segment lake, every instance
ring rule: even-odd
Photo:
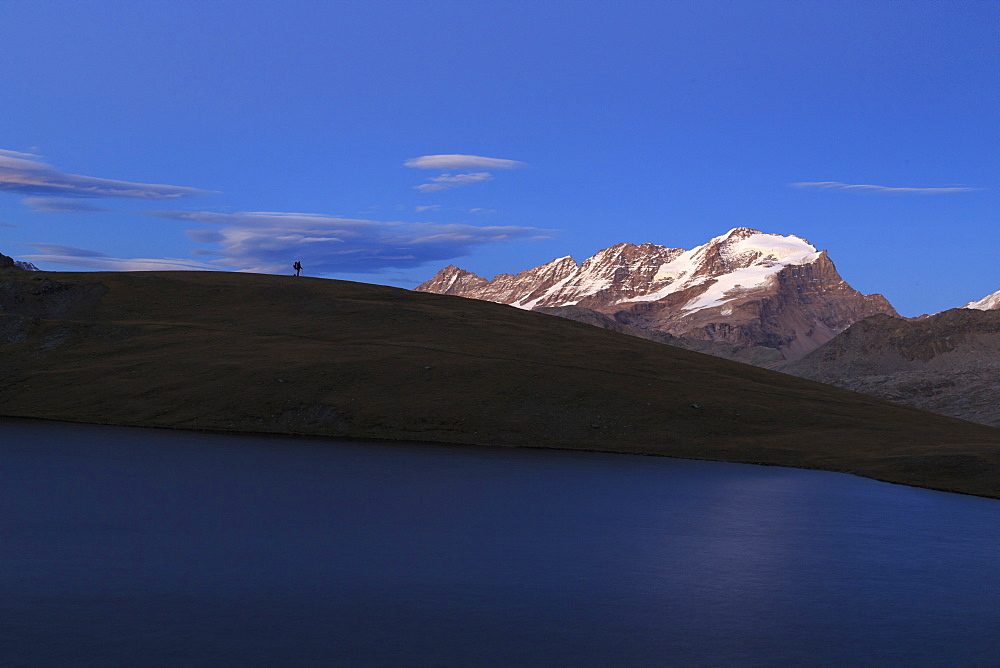
[[[0,663],[6,666],[67,665],[619,666],[692,665],[999,665],[1000,652],[1000,501],[892,485],[835,473],[599,453],[484,447],[331,442],[320,439],[209,434],[0,419]]]

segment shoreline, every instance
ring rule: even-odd
[[[103,427],[184,432],[238,437],[243,436],[258,438],[273,437],[283,439],[289,438],[307,441],[337,444],[407,445],[463,448],[468,447],[538,450],[593,453],[630,456],[656,457],[692,461],[794,469],[849,475],[882,483],[951,494],[958,494],[993,500],[1000,500],[1000,494],[977,493],[927,485],[909,483],[879,477],[852,470],[792,465],[772,462],[674,455],[660,452],[619,450],[547,445],[525,445],[494,443],[377,438],[360,436],[356,437],[290,432],[261,432],[215,428],[174,427],[154,425],[95,422],[65,418],[59,419],[18,416],[0,414],[0,428],[4,420],[9,421],[89,425]]]

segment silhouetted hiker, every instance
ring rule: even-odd
[[[301,263],[299,261],[295,261],[293,264],[293,268],[295,271],[295,276],[299,276],[301,271],[302,267]]]

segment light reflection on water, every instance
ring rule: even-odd
[[[1000,660],[999,502],[898,486],[822,472],[603,454],[495,448],[328,443],[318,440],[229,436],[0,420],[3,479],[0,556],[0,659],[6,665],[665,665],[997,664]]]

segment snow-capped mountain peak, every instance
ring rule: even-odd
[[[968,303],[963,308],[981,310],[1000,310],[1000,290],[979,300]]]
[[[416,290],[484,299],[527,309],[546,307],[580,306],[612,315],[622,323],[667,331],[673,334],[741,344],[756,343],[799,352],[814,348],[860,318],[875,313],[896,313],[881,296],[861,296],[842,280],[825,254],[800,237],[768,233],[740,226],[691,250],[656,245],[621,243],[602,250],[578,265],[568,256],[515,275],[501,274],[490,281],[453,267],[446,268]],[[792,331],[768,339],[778,316],[767,311],[801,308],[806,312],[779,316],[793,321]],[[747,319],[758,321],[755,325],[746,324]]]
[[[638,301],[659,301],[674,293],[705,285],[705,290],[685,303],[681,308],[690,312],[717,306],[751,292],[767,288],[779,271],[788,266],[814,263],[820,256],[815,247],[799,237],[765,233],[751,228],[737,228],[689,251],[685,251],[659,267],[654,277],[656,283],[654,291],[633,300]]]

